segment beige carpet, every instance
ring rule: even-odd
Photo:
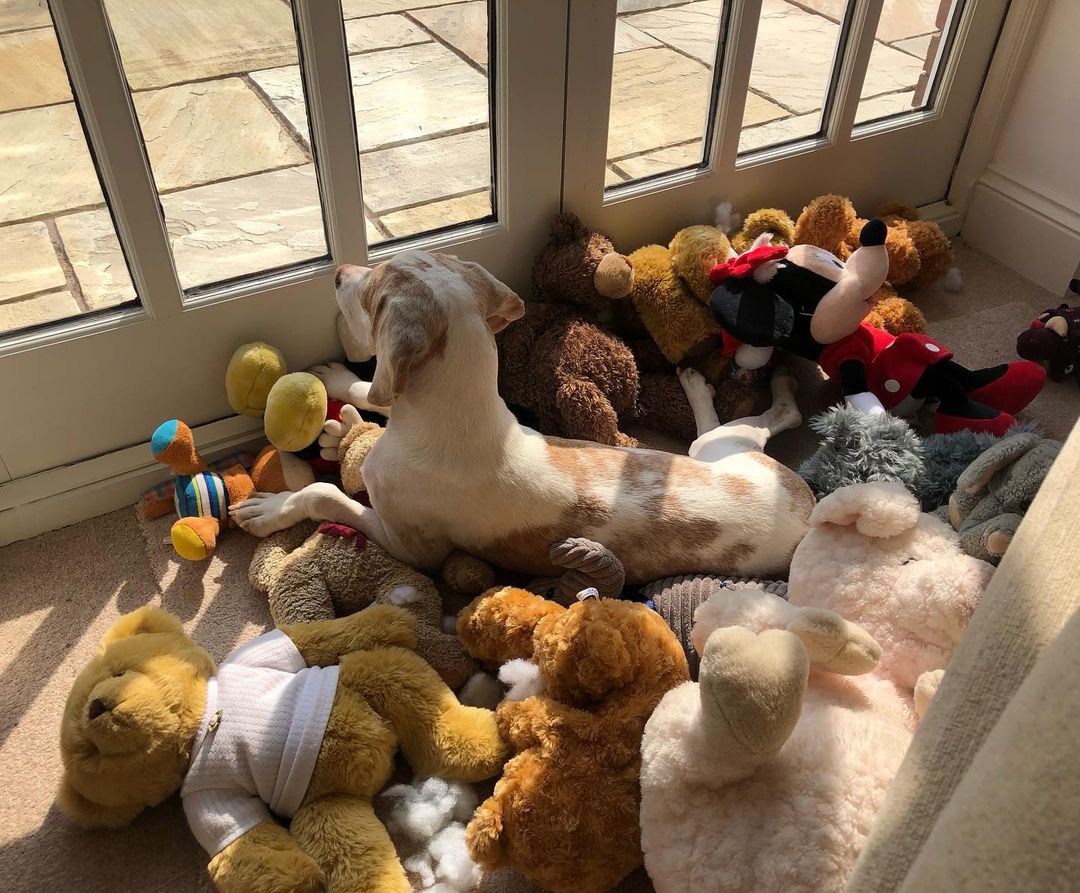
[[[103,630],[119,615],[147,603],[161,604],[184,619],[188,631],[218,659],[269,624],[265,603],[246,583],[246,568],[255,543],[238,531],[224,536],[216,555],[206,564],[179,563],[163,543],[170,521],[144,523],[128,508],[0,550],[0,792],[0,889],[57,893],[143,893],[207,891],[203,855],[188,832],[176,800],[144,815],[127,831],[88,834],[69,828],[51,805],[59,770],[57,721],[73,676],[95,647]],[[932,333],[946,341],[966,365],[989,364],[1013,357],[1015,337],[1036,313],[1060,300],[978,253],[962,249],[957,254],[966,284],[960,296],[932,288],[916,298],[932,322]],[[1049,434],[1064,437],[1080,414],[1080,388],[1071,381],[1050,384],[1025,416],[1038,421]],[[800,366],[800,402],[807,417],[828,404],[835,394],[811,366]],[[770,451],[789,462],[801,460],[815,447],[813,436],[805,427],[777,438]],[[639,876],[624,888],[649,889]]]

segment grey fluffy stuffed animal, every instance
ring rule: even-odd
[[[961,473],[947,507],[939,511],[960,535],[962,549],[972,556],[996,565],[1005,552],[1026,512],[1062,447],[1061,442],[1044,438],[1034,433],[1019,433],[1005,436],[988,448]]]

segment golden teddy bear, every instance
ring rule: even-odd
[[[77,824],[89,828],[118,828],[180,790],[191,830],[211,856],[208,872],[220,893],[260,893],[271,890],[312,893],[406,893],[411,889],[389,836],[372,809],[371,799],[389,780],[398,746],[416,774],[475,782],[498,773],[506,752],[491,711],[461,705],[433,669],[415,653],[415,618],[397,607],[377,604],[347,618],[284,627],[244,644],[219,666],[184,631],[179,619],[155,607],[144,607],[120,619],[105,633],[98,651],[75,680],[62,717],[61,746],[64,770],[57,803]],[[274,820],[274,814],[289,821],[288,828]]]
[[[325,620],[354,613],[372,604],[396,604],[416,616],[417,653],[433,666],[450,688],[457,690],[478,671],[476,664],[465,652],[459,638],[442,630],[444,608],[439,589],[431,578],[397,559],[359,532],[343,525],[306,522],[268,536],[258,544],[249,567],[249,579],[255,589],[267,593],[272,620],[277,625]],[[366,492],[361,471],[364,459],[384,429],[377,424],[361,421],[354,423],[337,447],[344,490],[351,496],[362,499]],[[460,551],[449,556],[440,575],[448,587],[468,598],[492,586],[495,575],[490,565]]]
[[[920,220],[917,211],[908,205],[893,203],[882,206],[875,216],[884,221],[888,228],[886,247],[889,258],[889,271],[886,283],[873,300],[872,310],[865,322],[896,335],[910,332],[925,333],[926,320],[916,307],[897,294],[897,288],[924,287],[946,277],[954,267],[954,257],[949,239],[935,222]],[[801,212],[795,226],[795,243],[815,245],[828,251],[844,261],[859,247],[859,235],[867,220],[858,216],[849,198],[832,194],[815,198]]]
[[[499,729],[516,755],[509,760],[492,796],[478,807],[465,835],[472,860],[489,870],[507,866],[555,893],[591,893],[609,890],[641,863],[639,812],[640,747],[644,726],[654,707],[668,690],[690,679],[682,647],[660,616],[643,604],[613,599],[588,598],[566,608],[520,589],[509,587],[490,591],[473,602],[459,617],[458,631],[470,653],[488,663],[531,660],[536,666],[544,691],[521,700],[505,700],[495,711]]]

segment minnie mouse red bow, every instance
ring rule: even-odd
[[[786,256],[788,252],[788,246],[778,246],[761,246],[729,260],[712,267],[709,272],[709,277],[713,284],[718,284],[729,278],[748,278],[755,269],[771,261],[780,259]]]

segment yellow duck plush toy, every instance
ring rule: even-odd
[[[400,608],[377,604],[347,618],[279,628],[242,646],[217,668],[209,655],[185,634],[179,619],[155,607],[145,607],[125,616],[106,632],[97,654],[76,678],[61,720],[61,750],[65,769],[57,804],[76,823],[87,828],[118,828],[179,790],[192,831],[210,855],[209,873],[220,893],[323,893],[406,893],[411,889],[389,836],[372,810],[371,799],[389,780],[398,745],[416,774],[473,782],[496,775],[507,755],[491,711],[461,705],[433,669],[415,654],[414,618]]]

